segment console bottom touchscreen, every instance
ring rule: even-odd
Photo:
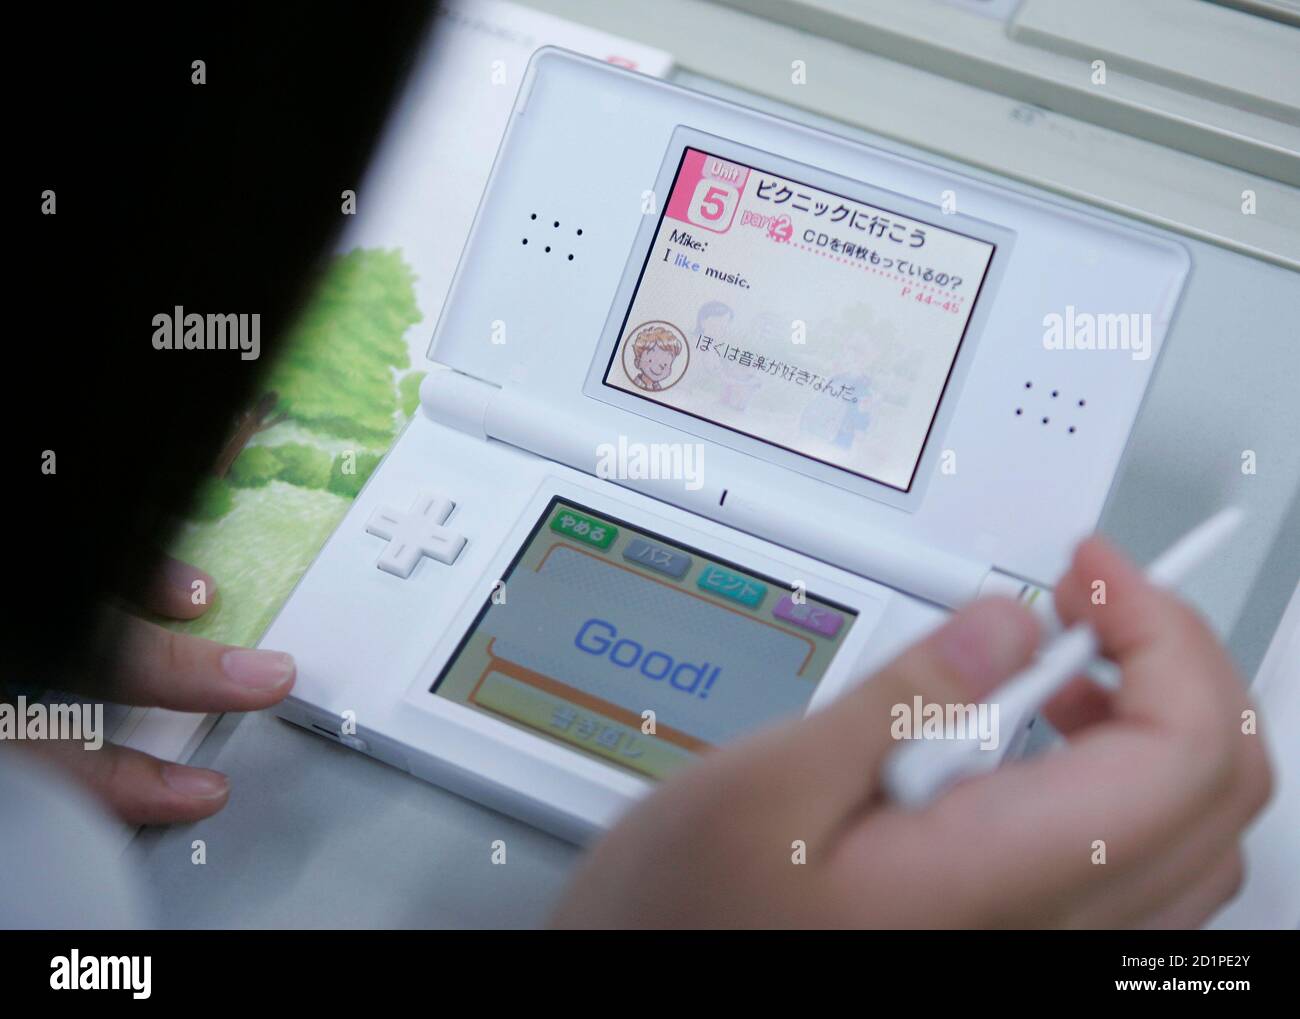
[[[852,625],[856,613],[697,549],[557,498],[539,519],[502,580],[433,685],[433,692],[642,775],[659,779],[703,751],[779,717],[801,714]]]

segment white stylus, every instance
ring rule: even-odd
[[[911,808],[923,807],[960,779],[993,770],[1002,758],[993,748],[983,749],[980,736],[968,733],[968,738],[910,739],[891,754],[883,769],[883,785],[895,803]],[[1034,663],[999,687],[990,703],[997,707],[999,716],[1022,719],[1037,711],[1072,678],[1087,668],[1098,655],[1099,645],[1096,633],[1086,624],[1078,624],[1065,631],[1040,652]],[[1244,516],[1239,508],[1226,508],[1191,530],[1150,565],[1146,575],[1153,584],[1172,589],[1231,536]]]

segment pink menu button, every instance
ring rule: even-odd
[[[836,637],[845,619],[842,614],[827,608],[808,603],[796,604],[792,595],[786,595],[772,608],[775,617],[819,634],[828,638]]]

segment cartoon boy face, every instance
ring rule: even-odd
[[[676,355],[669,349],[656,346],[643,351],[635,356],[635,363],[641,372],[656,382],[662,382],[669,374]]]
[[[664,381],[671,375],[676,358],[682,353],[683,344],[676,334],[661,326],[650,326],[639,333],[633,341],[633,362],[638,373],[632,380],[634,384],[643,389],[654,391],[662,389]]]

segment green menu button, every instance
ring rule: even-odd
[[[618,535],[618,529],[604,522],[566,508],[560,508],[554,515],[549,526],[552,530],[568,538],[579,541],[601,550],[607,549]]]

